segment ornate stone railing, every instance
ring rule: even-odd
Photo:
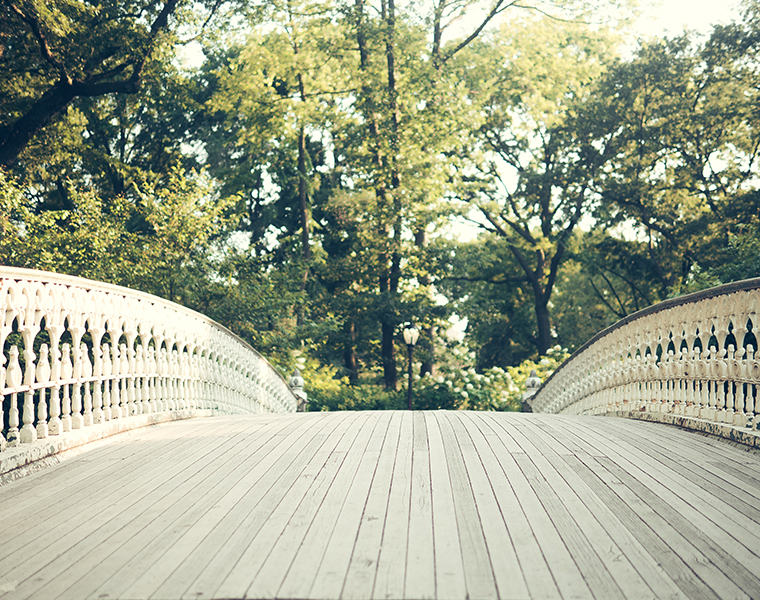
[[[726,285],[666,301],[629,316],[594,337],[564,362],[528,402],[534,412],[577,414],[630,413],[664,413],[757,429],[760,409],[760,357],[757,353],[758,317],[760,310],[760,278]]]
[[[18,268],[0,267],[0,393],[3,399],[0,408],[0,447],[17,445],[129,417],[148,414],[211,408],[216,413],[295,412],[297,399],[277,371],[249,345],[221,325],[196,312],[145,293],[80,278]]]

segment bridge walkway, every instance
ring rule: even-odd
[[[709,599],[760,598],[760,456],[722,441],[660,424],[614,418],[471,412],[347,412],[194,419],[131,431],[51,467],[0,487],[0,600],[279,598],[301,599],[428,598],[453,599],[619,599],[670,598]]]

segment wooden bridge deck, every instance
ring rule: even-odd
[[[760,598],[760,457],[723,442],[663,425],[612,418],[461,412],[347,412],[203,419],[172,423],[132,432],[57,465],[0,487],[0,599],[67,599],[350,598],[533,599]]]

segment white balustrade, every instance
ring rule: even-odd
[[[0,449],[83,428],[146,413],[213,408],[218,413],[295,412],[297,401],[284,378],[253,348],[219,324],[194,311],[142,292],[84,279],[38,271],[0,266],[0,425]]]
[[[760,278],[725,285],[667,301],[633,314],[598,334],[576,352],[552,375],[529,401],[533,412],[576,414],[598,414],[636,411],[674,414],[738,426],[758,429],[760,384],[760,354],[758,350],[758,313],[760,309]]]

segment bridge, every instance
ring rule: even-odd
[[[416,598],[760,598],[760,462],[755,411],[760,374],[751,347],[760,281],[672,304],[617,326],[574,355],[529,402],[535,413],[435,412],[294,413],[296,402],[285,381],[251,349],[199,315],[122,289],[15,270],[3,279],[6,315],[0,341],[21,340],[24,350],[4,349],[4,421],[0,469],[6,481],[0,488],[0,599]],[[686,313],[701,323],[692,337]],[[626,351],[621,340],[628,336],[638,345]],[[677,314],[672,332],[664,314]],[[55,333],[80,324],[73,334]],[[79,342],[77,353],[63,347]]]

